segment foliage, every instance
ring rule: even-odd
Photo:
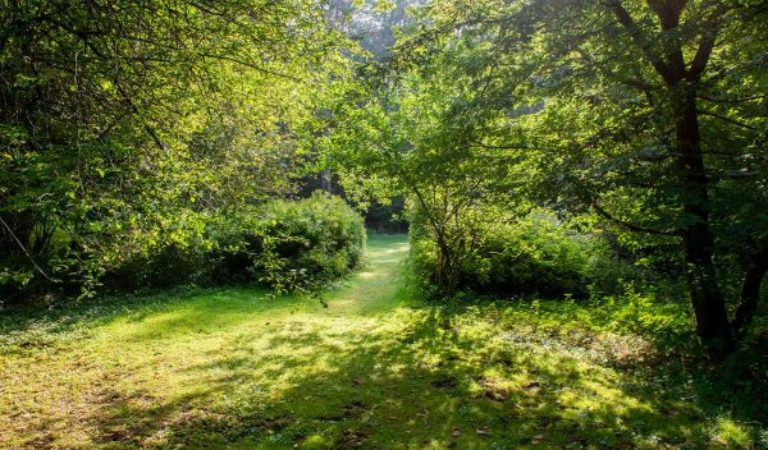
[[[234,253],[231,246],[224,249],[225,258],[242,258],[244,251],[250,256],[250,269],[256,279],[279,293],[300,290],[315,289],[339,278],[362,263],[366,237],[361,216],[339,198],[317,193],[310,198],[294,202],[280,201],[270,203],[258,211],[256,222],[238,221],[238,227],[243,222],[248,224]]]
[[[173,230],[174,242],[161,241],[154,245],[143,243],[137,246],[140,253],[124,253],[122,262],[107,269],[103,282],[106,289],[121,291],[151,287],[155,288],[187,283],[207,284],[229,282],[257,282],[279,293],[316,289],[338,279],[362,263],[365,240],[362,218],[339,198],[316,193],[312,197],[298,201],[276,200],[260,206],[231,211],[207,218],[197,217],[190,228],[183,229],[177,228]],[[185,224],[181,219],[176,225]]]
[[[325,5],[313,0],[280,1],[228,0],[220,2],[166,1],[77,2],[60,0],[4,3],[0,8],[0,221],[0,295],[23,299],[55,292],[92,294],[105,270],[121,262],[123,251],[138,255],[168,251],[169,264],[174,252],[186,253],[187,232],[199,234],[207,215],[217,215],[216,210],[255,204],[294,191],[293,179],[306,141],[302,133],[315,127],[315,112],[335,79],[342,80],[348,71],[346,38],[328,21]]]
[[[344,100],[356,106],[338,109],[344,127],[331,140],[352,168],[394,181],[431,219],[439,257],[451,273],[458,265],[448,249],[451,232],[444,218],[453,216],[452,209],[480,203],[498,205],[517,216],[533,204],[553,209],[558,215],[598,217],[598,229],[609,229],[628,247],[634,247],[655,265],[669,264],[671,275],[684,274],[702,340],[717,358],[734,349],[734,343],[743,336],[760,300],[760,287],[768,269],[765,221],[766,128],[765,99],[765,26],[766,10],[761,2],[692,1],[668,0],[654,2],[604,1],[435,0],[417,11],[416,27],[398,41],[393,61],[385,66],[368,65],[361,71],[373,80]],[[437,278],[442,287],[455,288]]]
[[[0,442],[13,447],[242,448],[758,448],[768,446],[768,282],[768,27],[768,3],[758,0],[224,0],[32,0],[0,3],[0,384]],[[334,282],[362,266],[367,239],[363,219],[350,204],[369,212],[369,224],[383,224],[394,212],[409,220],[410,258],[406,236],[373,236],[367,266],[343,284]],[[99,302],[68,301],[98,294]],[[166,288],[151,295],[137,294],[146,288]]]
[[[468,87],[456,94],[452,85],[440,79],[430,79],[415,75],[392,87],[363,83],[351,86],[337,104],[333,113],[338,127],[320,142],[331,159],[334,169],[344,174],[340,179],[356,191],[363,190],[378,198],[405,195],[412,220],[420,220],[415,233],[427,233],[437,247],[434,281],[440,290],[447,292],[458,289],[458,273],[467,255],[472,252],[476,231],[487,218],[481,206],[499,201],[499,193],[511,189],[509,166],[493,153],[471,148],[468,144],[470,137],[460,125],[453,129],[443,122],[450,118],[453,105],[444,99],[470,91]]]
[[[339,0],[350,6],[351,18],[347,31],[375,59],[384,59],[390,56],[391,49],[395,42],[397,33],[412,23],[413,19],[408,13],[409,9],[423,5],[424,0]]]
[[[615,294],[623,291],[623,282],[629,282],[638,277],[638,271],[625,262],[612,259],[612,253],[600,235],[579,232],[571,225],[563,222],[544,210],[535,210],[525,217],[502,219],[487,208],[480,213],[486,220],[475,230],[464,229],[466,236],[458,241],[472,241],[472,245],[464,249],[451,249],[456,254],[464,253],[456,274],[456,288],[476,293],[505,298],[536,294],[549,298],[573,297],[584,299],[591,293],[596,295]],[[422,218],[412,218],[412,262],[421,279],[435,281],[438,261],[436,244]],[[458,221],[466,224],[464,217],[460,215]]]
[[[409,225],[408,221],[404,218],[404,199],[401,197],[390,199],[384,203],[373,201],[366,209],[365,220],[366,218],[366,228],[381,233],[403,233],[408,231]]]

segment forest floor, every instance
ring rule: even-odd
[[[470,306],[442,306],[419,301],[407,286],[403,260],[407,253],[406,236],[374,236],[370,239],[368,268],[351,276],[345,285],[323,295],[323,300],[286,296],[271,300],[265,292],[246,287],[177,291],[155,295],[89,302],[39,313],[5,312],[0,320],[0,448],[349,448],[408,449],[597,448],[755,448],[768,443],[765,403],[752,385],[725,394],[721,386],[740,374],[695,369],[680,353],[664,353],[640,334],[621,332],[611,324],[644,318],[641,301],[619,309],[602,308],[602,313],[573,301],[480,302]],[[656,308],[653,323],[667,320]]]

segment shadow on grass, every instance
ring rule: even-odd
[[[238,320],[245,320],[253,314],[272,310],[287,309],[305,306],[309,300],[287,295],[272,298],[268,296],[268,291],[243,285],[239,287],[217,287],[207,288],[185,287],[163,292],[116,296],[58,304],[45,308],[26,306],[12,306],[4,308],[0,317],[0,350],[10,353],[16,353],[48,347],[60,341],[70,343],[90,337],[97,328],[119,320],[128,323],[145,324],[137,327],[135,339],[139,340],[162,337],[172,333],[196,331],[218,324],[232,325]]]
[[[124,351],[160,351],[158,357],[105,368],[115,379],[99,385],[92,401],[97,407],[80,419],[94,426],[87,434],[93,444],[109,448],[157,447],[162,448],[657,448],[757,447],[768,422],[768,342],[758,341],[718,369],[688,355],[684,328],[636,340],[605,332],[609,322],[646,319],[599,305],[582,305],[557,302],[480,303],[445,306],[417,303],[412,294],[376,270],[394,271],[405,246],[400,236],[371,242],[372,277],[357,276],[348,287],[331,291],[330,307],[299,316],[274,316],[275,310],[297,308],[294,297],[265,301],[263,292],[250,289],[216,289],[83,305],[15,319],[3,318],[2,333],[19,332],[34,344],[35,328],[49,322],[50,334],[87,333],[95,326],[122,320]],[[56,445],[46,430],[54,425],[42,420],[27,445],[38,449]],[[171,366],[152,391],[153,364]],[[145,371],[133,378],[125,372],[132,369]],[[209,342],[201,331],[218,333]],[[177,391],[170,383],[189,384]]]
[[[729,427],[722,417],[765,425],[765,405],[753,398],[741,409],[726,399],[765,395],[765,386],[720,385],[722,373],[673,361],[631,364],[618,367],[596,363],[583,355],[555,352],[521,341],[510,341],[493,329],[480,327],[460,313],[425,307],[401,327],[384,327],[366,334],[337,333],[331,325],[317,325],[311,329],[278,332],[269,338],[270,355],[260,355],[244,341],[234,354],[211,354],[208,361],[185,370],[204,381],[205,389],[159,406],[143,407],[141,402],[119,398],[104,404],[98,420],[103,441],[119,446],[152,446],[174,448],[511,448],[699,448],[739,444],[718,436],[717,427]]]
[[[222,314],[252,313],[283,308],[293,308],[314,301],[310,298],[300,298],[294,295],[285,295],[274,298],[268,297],[269,290],[256,288],[251,285],[200,288],[192,286],[181,286],[176,288],[132,294],[128,293],[78,301],[62,301],[47,305],[3,305],[0,301],[0,345],[13,344],[23,347],[34,347],[46,345],[58,336],[74,332],[83,334],[94,327],[107,324],[118,318],[125,319],[131,322],[140,322],[158,313],[184,309],[188,321],[203,323],[209,318]],[[368,256],[376,266],[399,263],[407,249],[407,236],[399,234],[385,235],[370,234],[368,238]],[[386,280],[393,274],[374,270],[368,272],[365,268],[356,277],[368,282],[374,281],[384,284],[391,284],[392,280]],[[174,328],[174,319],[169,318],[164,328]],[[343,291],[343,287],[324,293],[328,296]]]

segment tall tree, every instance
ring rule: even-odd
[[[455,64],[443,66],[441,76],[474,84],[480,92],[455,111],[455,119],[475,123],[481,146],[516,150],[529,169],[529,191],[543,198],[568,202],[571,207],[588,206],[606,220],[626,230],[673,240],[679,244],[699,336],[715,356],[727,353],[748,326],[760,296],[760,287],[768,267],[767,123],[768,41],[764,25],[768,17],[768,7],[762,2],[702,0],[589,0],[479,1],[448,0],[432,2],[429,9],[429,27],[400,44],[402,59],[418,69],[431,65],[435,52],[452,52]],[[729,274],[737,270],[741,286],[733,319],[728,313]]]

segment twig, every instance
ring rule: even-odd
[[[36,270],[47,280],[53,283],[60,283],[60,280],[54,279],[47,275],[47,273],[40,267],[32,256],[4,219],[0,216],[0,223],[2,223],[10,235],[21,249],[30,261]]]

